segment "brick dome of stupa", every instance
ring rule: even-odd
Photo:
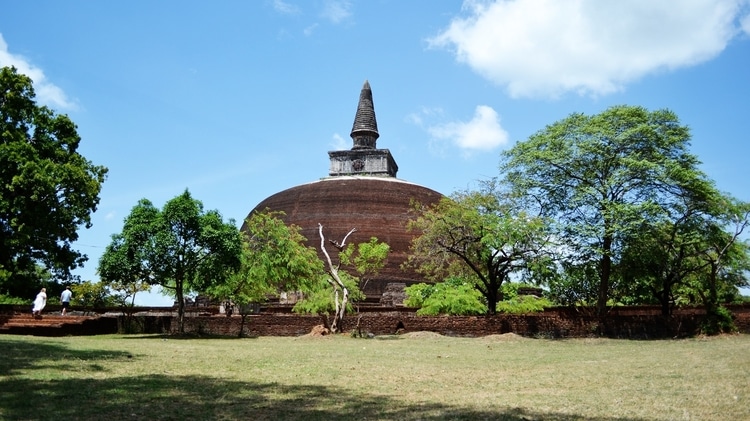
[[[440,193],[425,187],[396,178],[397,166],[388,149],[376,149],[376,142],[379,137],[370,86],[367,80],[362,89],[352,132],[354,147],[350,150],[329,152],[330,162],[329,177],[309,183],[293,187],[275,194],[261,201],[250,213],[267,209],[285,212],[284,222],[301,227],[301,232],[307,239],[307,245],[315,248],[321,256],[318,225],[322,223],[326,240],[340,241],[353,228],[357,229],[346,241],[353,244],[369,241],[372,236],[390,245],[390,253],[385,268],[364,287],[368,297],[374,298],[381,295],[388,283],[396,282],[409,284],[423,281],[414,270],[405,270],[400,267],[408,256],[409,246],[416,233],[407,231],[407,222],[415,216],[411,210],[413,201],[428,204],[434,203],[442,197]],[[329,244],[329,253],[332,257],[336,255]]]

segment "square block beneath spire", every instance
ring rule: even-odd
[[[367,150],[355,150],[329,151],[330,164],[329,173],[330,176],[356,175],[371,175],[395,177],[398,170],[397,164],[388,149],[371,149]]]

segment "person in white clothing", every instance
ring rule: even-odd
[[[33,316],[40,316],[43,309],[46,305],[47,297],[46,292],[46,288],[42,288],[40,292],[37,295],[34,301],[32,311]]]

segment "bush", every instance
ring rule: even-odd
[[[1,294],[0,295],[0,304],[17,305],[29,305],[33,304],[31,300],[14,297]]]
[[[449,278],[444,282],[431,285],[425,284],[418,284],[410,286],[405,289],[408,298],[404,302],[404,306],[419,308],[417,315],[470,315],[485,314],[487,309],[482,296],[471,284],[458,278]]]
[[[714,312],[708,312],[705,317],[705,318],[701,324],[701,333],[708,335],[717,335],[723,333],[732,333],[737,331],[737,328],[734,322],[732,314],[727,308],[719,306]]]
[[[554,305],[551,301],[545,298],[540,298],[533,296],[516,296],[518,297],[508,300],[501,301],[497,303],[497,313],[517,314],[521,314],[539,312],[543,311],[546,308]]]

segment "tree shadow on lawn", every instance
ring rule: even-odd
[[[130,352],[113,350],[71,350],[61,343],[30,342],[26,340],[16,340],[5,338],[0,338],[0,348],[1,352],[0,367],[0,390],[4,388],[7,380],[3,377],[13,375],[23,370],[35,368],[39,369],[46,368],[80,370],[80,362],[87,362],[91,370],[97,370],[102,368],[96,361],[128,360],[134,357]],[[57,363],[40,364],[40,361],[48,361],[52,355]],[[74,366],[71,361],[79,362]]]
[[[82,379],[45,381],[4,379],[0,383],[0,418],[7,420],[58,420],[62,419],[89,420],[199,420],[363,420],[506,420],[510,421],[535,420],[571,421],[585,419],[603,421],[636,421],[623,418],[587,418],[576,415],[541,413],[515,408],[502,408],[495,411],[480,411],[436,403],[408,404],[389,397],[369,395],[354,395],[349,391],[333,386],[282,385],[270,383],[240,382],[190,376],[170,377],[162,374],[112,379]]]
[[[480,410],[431,402],[417,404],[400,401],[397,396],[382,396],[370,394],[355,394],[350,390],[336,386],[306,385],[290,385],[249,381],[227,381],[217,378],[193,376],[173,376],[158,374],[111,378],[101,378],[104,368],[99,364],[106,360],[135,361],[129,352],[96,350],[71,350],[60,344],[0,340],[5,356],[0,362],[0,420],[103,420],[110,421],[147,419],[152,420],[246,420],[418,420],[504,420],[511,421],[534,420],[571,421],[584,419],[599,421],[640,421],[635,418],[618,418],[610,417],[588,418],[580,415],[540,412],[519,408],[499,408],[495,410]],[[54,369],[76,371],[77,379],[41,379],[17,378],[20,371],[38,368],[37,360],[49,360],[51,355],[62,360]],[[82,375],[90,378],[80,378],[82,369],[87,372]]]

